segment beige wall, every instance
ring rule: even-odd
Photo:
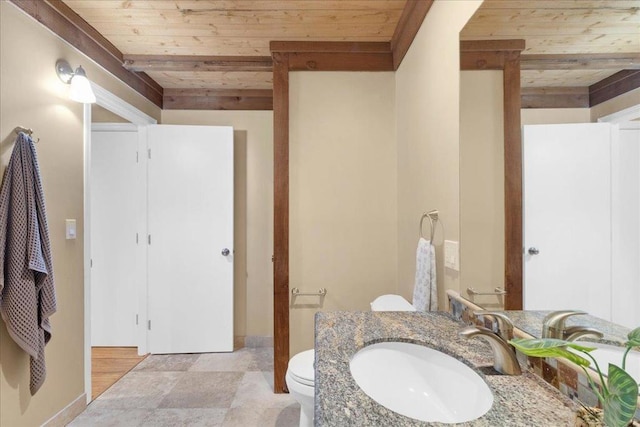
[[[119,116],[104,108],[97,104],[91,104],[91,119],[92,123],[127,123],[129,121]]]
[[[398,285],[399,293],[411,301],[415,270],[415,252],[418,235],[418,226],[422,212],[438,208],[441,220],[435,236],[440,307],[445,308],[445,289],[459,290],[459,278],[457,272],[443,268],[443,239],[459,241],[459,32],[482,2],[478,1],[438,1],[433,4],[414,41],[396,74],[396,100],[398,163]]]
[[[273,336],[273,274],[271,258],[273,249],[273,111],[201,111],[163,110],[161,124],[222,125],[234,127],[234,190],[235,194],[234,231],[235,235],[234,296],[234,336]]]
[[[90,78],[150,114],[159,117],[159,110],[128,89],[8,2],[2,1],[0,7],[0,148],[2,171],[6,166],[15,141],[14,127],[19,125],[32,128],[40,139],[37,149],[45,194],[53,255],[58,305],[58,312],[52,316],[53,337],[46,349],[47,379],[40,391],[32,398],[29,392],[29,358],[8,336],[4,323],[0,320],[0,425],[10,427],[40,425],[84,393],[83,340],[84,336],[83,299],[83,168],[82,105],[69,101],[67,97],[68,87],[58,80],[54,68],[57,58],[66,58],[74,67],[81,63]],[[78,239],[64,240],[64,222],[65,218],[76,218],[78,222]]]
[[[496,286],[504,287],[504,155],[503,102],[503,71],[462,71],[460,82],[460,263],[460,294],[469,297],[466,291],[469,287],[486,292],[492,292]],[[494,296],[477,296],[474,300],[486,307],[502,305],[502,299]]]
[[[552,109],[521,109],[521,121],[522,125],[551,124],[585,123],[591,122],[590,109],[588,108],[556,108]]]
[[[369,304],[377,295],[396,292],[397,245],[396,240],[396,171],[394,74],[390,72],[363,73],[347,72],[291,72],[290,77],[290,288],[298,287],[302,291],[313,291],[326,286],[327,293],[322,305],[318,306],[319,297],[296,297],[290,311],[290,334],[291,355],[314,346],[314,312],[322,310],[370,310]]]

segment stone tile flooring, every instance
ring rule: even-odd
[[[122,426],[127,427],[147,426],[152,427],[174,426],[277,427],[298,427],[300,407],[289,394],[273,394],[273,348],[242,348],[232,353],[153,355],[148,357],[89,405],[85,411],[68,425],[72,427]]]

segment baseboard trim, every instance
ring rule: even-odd
[[[85,393],[82,394],[60,411],[43,424],[42,423],[42,427],[63,427],[70,423],[74,419],[81,413],[84,411],[87,405],[87,398]]]

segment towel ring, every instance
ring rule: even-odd
[[[439,210],[433,210],[423,214],[420,221],[419,230],[419,236],[422,238],[426,238],[423,233],[423,223],[425,218],[428,218],[430,223],[430,241],[433,242],[435,231],[435,226],[439,218]]]

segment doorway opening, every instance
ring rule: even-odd
[[[96,383],[101,383],[104,388],[104,377],[110,377],[109,381],[113,380],[116,374],[121,370],[120,377],[134,366],[127,368],[114,366],[123,364],[122,358],[116,357],[102,358],[101,363],[92,358],[92,313],[92,246],[92,219],[95,215],[92,211],[92,133],[93,117],[91,104],[85,104],[83,112],[84,166],[84,248],[84,305],[85,309],[84,322],[84,339],[85,391],[88,403],[92,400],[93,394],[92,367],[96,365]],[[94,83],[91,84],[97,100],[95,108],[106,116],[115,115],[121,123],[113,126],[127,126],[137,131],[138,139],[146,135],[146,126],[158,123],[154,118],[147,115],[130,104]],[[147,354],[146,335],[144,328],[136,328],[132,340],[133,348],[128,350],[120,350],[119,354],[126,354],[133,353],[137,356]],[[137,322],[146,322],[146,291],[146,286],[139,285],[135,291],[138,317]],[[134,362],[138,359],[128,358],[127,366]],[[99,374],[98,370],[107,371]],[[140,266],[138,270],[144,267]]]

